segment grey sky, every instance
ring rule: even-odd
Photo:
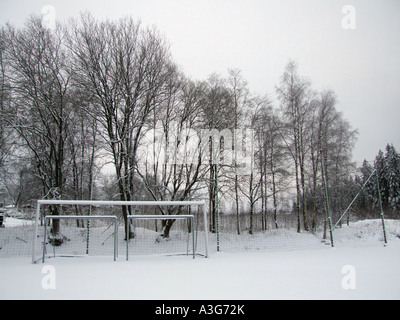
[[[88,10],[96,17],[116,19],[126,14],[139,18],[147,25],[156,25],[169,41],[173,57],[187,75],[195,79],[206,79],[213,71],[226,76],[227,68],[237,68],[242,70],[252,92],[262,94],[267,93],[276,105],[275,87],[290,57],[298,62],[300,74],[311,79],[314,90],[331,89],[336,92],[339,102],[338,108],[360,133],[353,158],[360,163],[364,159],[373,160],[379,149],[384,149],[387,143],[392,143],[400,151],[400,0],[394,0],[116,0],[110,1],[94,0],[0,0],[0,25],[9,22],[20,27],[31,13],[40,14],[44,5],[51,5],[55,8],[57,19],[62,20],[77,16],[81,11]],[[342,20],[348,16],[342,13],[342,8],[350,4],[355,10],[355,29],[346,30],[342,26]]]

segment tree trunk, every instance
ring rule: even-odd
[[[172,227],[176,220],[170,219],[163,221],[163,226],[162,231],[160,235],[161,238],[168,239],[170,235],[170,231]]]
[[[63,243],[64,239],[63,236],[60,231],[60,220],[58,219],[53,219],[52,222],[52,226],[49,233],[48,237],[49,243],[53,245],[54,246],[59,246]],[[50,214],[55,216],[59,215],[59,209],[58,205],[52,205],[48,208],[50,209]]]
[[[238,180],[238,176],[235,172],[235,195],[236,213],[236,226],[237,234],[240,235],[240,222],[239,217],[240,213],[239,200]]]

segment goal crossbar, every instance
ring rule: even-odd
[[[37,203],[43,205],[93,205],[116,206],[174,206],[185,206],[196,205],[200,206],[205,205],[205,201],[115,201],[93,200],[38,200]]]
[[[206,201],[117,201],[95,200],[46,200],[42,199],[37,201],[35,225],[35,232],[33,242],[32,259],[32,263],[36,262],[35,250],[36,250],[38,238],[39,220],[40,216],[41,206],[52,205],[68,205],[91,206],[156,206],[160,207],[165,206],[201,206],[203,209],[203,214],[204,226],[207,226]],[[204,227],[205,243],[205,258],[208,258],[208,231],[206,227]],[[84,216],[67,216],[73,219],[85,219]],[[159,215],[156,219],[169,219],[172,217]],[[185,218],[181,214],[179,219]],[[51,216],[54,218],[63,216]],[[149,220],[151,216],[147,216]],[[155,219],[153,215],[151,219]],[[92,215],[87,217],[93,217]]]

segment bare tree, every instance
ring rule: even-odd
[[[311,227],[313,231],[316,230],[318,209],[324,201],[321,197],[320,185],[322,184],[322,179],[320,170],[322,162],[325,169],[325,179],[330,190],[331,200],[331,205],[341,211],[341,204],[345,198],[345,194],[341,192],[343,185],[347,184],[352,171],[351,154],[357,134],[350,126],[341,113],[336,110],[337,99],[335,93],[331,90],[323,90],[315,99],[312,103],[313,110],[311,115],[310,122],[311,135],[309,140],[310,184],[311,210]],[[326,229],[326,220],[324,229]]]
[[[7,172],[6,168],[8,160],[13,151],[15,136],[8,120],[10,118],[11,110],[10,108],[11,104],[11,87],[9,81],[9,69],[6,62],[7,37],[6,35],[7,31],[2,27],[0,30],[0,171],[0,180],[3,184],[4,177]]]
[[[262,177],[260,174],[259,166],[258,169],[255,164],[255,160],[258,156],[261,151],[260,145],[255,146],[255,139],[254,134],[249,140],[251,141],[250,145],[246,145],[246,152],[248,152],[251,159],[250,164],[249,162],[250,167],[249,174],[242,177],[240,185],[238,187],[243,195],[248,199],[250,207],[249,218],[249,234],[253,234],[254,230],[254,223],[255,205],[262,196],[260,192]],[[256,103],[255,98],[253,102],[248,110],[248,118],[250,127],[254,129],[259,121],[261,111],[260,106],[262,107],[264,103]],[[235,171],[235,176],[237,179],[236,169]],[[235,163],[235,167],[238,165]]]
[[[329,188],[330,198],[330,203],[334,214],[338,215],[334,218],[339,218],[339,216],[345,209],[344,204],[351,201],[351,197],[349,197],[348,182],[355,168],[355,165],[352,161],[352,152],[357,136],[357,131],[352,129],[348,121],[344,119],[342,114],[336,110],[333,111],[333,121],[327,132],[328,137],[322,140],[327,141],[322,150],[326,170],[327,182]]]
[[[93,172],[95,160],[95,148],[97,140],[97,119],[86,112],[92,100],[90,95],[79,92],[79,88],[73,86],[75,73],[69,53],[65,45],[65,29],[60,25],[53,31],[45,29],[39,17],[34,17],[29,20],[25,29],[19,30],[8,25],[7,38],[10,43],[7,52],[7,62],[9,69],[13,71],[10,77],[12,85],[12,94],[11,98],[14,109],[19,111],[13,116],[7,118],[21,141],[18,152],[21,163],[21,170],[18,174],[20,181],[27,181],[31,166],[34,166],[42,182],[42,196],[50,198],[62,198],[80,199],[87,198],[93,186]],[[51,214],[58,214],[60,207],[51,205]],[[57,229],[58,221],[54,220],[52,229]],[[63,242],[60,234],[54,242]],[[19,194],[27,194],[26,186]]]
[[[239,218],[240,210],[239,204],[240,200],[239,187],[238,162],[237,155],[237,150],[234,148],[240,143],[237,143],[239,138],[237,135],[238,130],[244,128],[244,114],[248,108],[249,100],[249,91],[247,87],[247,83],[242,76],[240,70],[236,69],[229,70],[228,84],[228,88],[232,97],[233,101],[234,114],[233,141],[233,148],[234,160],[233,164],[234,174],[234,195],[235,199],[236,219],[236,226],[237,234],[240,234],[240,222]]]
[[[210,229],[212,232],[216,232],[216,220],[218,213],[218,194],[222,184],[218,183],[220,173],[222,168],[216,160],[221,154],[221,139],[215,136],[213,137],[212,131],[220,133],[224,130],[228,130],[233,128],[235,121],[235,110],[232,95],[226,84],[226,80],[216,74],[212,74],[208,79],[205,90],[206,90],[204,102],[202,105],[203,129],[209,130],[210,134],[208,146],[209,172],[208,186],[209,194],[210,222]]]
[[[320,201],[318,193],[319,189],[318,183],[323,184],[319,180],[321,162],[327,163],[327,147],[328,131],[332,124],[335,120],[336,114],[335,106],[337,102],[336,97],[333,91],[328,90],[321,93],[319,97],[314,104],[314,111],[311,120],[311,131],[310,147],[311,177],[311,188],[312,206],[311,210],[312,214],[311,228],[315,231],[317,224],[316,217]]]
[[[298,222],[296,231],[300,232],[301,222],[301,211],[302,214],[304,230],[308,231],[308,224],[307,211],[305,203],[305,163],[307,131],[307,122],[310,112],[310,81],[300,78],[297,71],[297,66],[294,61],[290,61],[287,65],[282,77],[280,85],[276,88],[281,104],[282,118],[286,126],[280,131],[294,162],[297,198],[296,202]]]
[[[148,136],[149,145],[145,148],[146,160],[138,165],[138,172],[142,178],[145,185],[154,200],[181,201],[191,199],[200,187],[200,183],[204,177],[206,169],[202,162],[202,155],[200,134],[201,116],[200,110],[204,96],[203,85],[182,78],[176,75],[170,79],[170,97],[164,101],[163,107],[159,114],[155,116],[155,124],[153,134]],[[160,237],[168,238],[170,230],[175,220],[164,220]],[[171,207],[165,208],[159,207],[162,215],[180,214],[183,209],[182,207]]]
[[[135,192],[134,174],[137,163],[137,153],[145,125],[154,111],[162,101],[165,81],[168,77],[173,66],[170,61],[168,49],[164,39],[153,29],[146,29],[131,18],[125,18],[116,22],[106,21],[100,22],[96,21],[88,14],[82,14],[80,21],[73,24],[69,42],[69,46],[75,58],[75,64],[79,74],[79,83],[96,97],[95,112],[99,112],[99,120],[105,130],[109,149],[114,162],[119,189],[120,199],[127,201],[132,200]],[[122,211],[126,223],[126,216],[131,213],[131,207],[123,206]],[[133,237],[133,232],[126,236]]]
[[[267,220],[268,198],[272,197],[272,203],[273,213],[272,217],[275,228],[279,228],[277,219],[278,209],[278,202],[281,195],[288,190],[290,172],[288,164],[290,157],[281,134],[281,130],[283,125],[281,119],[267,99],[265,104],[261,110],[255,128],[255,132],[259,150],[257,158],[261,177],[261,191],[263,230],[267,230]]]
[[[32,17],[22,30],[17,30],[11,26],[7,26],[7,36],[8,40],[7,57],[10,68],[14,112],[13,123],[14,128],[24,142],[35,161],[37,172],[42,182],[44,196],[50,198],[59,198],[63,196],[65,189],[65,173],[68,168],[66,142],[68,138],[68,130],[71,112],[69,90],[69,85],[73,72],[68,64],[69,60],[62,43],[63,33],[60,26],[53,32],[44,28],[39,17]],[[59,245],[64,241],[60,232],[58,220],[54,220],[50,235],[52,244]],[[59,214],[59,206],[50,206],[50,212],[54,215]]]
[[[101,165],[100,160],[101,151],[104,145],[100,140],[100,135],[98,122],[96,113],[87,112],[88,108],[90,110],[93,99],[85,93],[81,92],[78,88],[74,87],[72,102],[73,114],[72,112],[73,122],[69,128],[70,132],[68,142],[68,147],[70,151],[71,170],[67,184],[69,198],[76,200],[92,200],[94,196],[94,182],[96,173],[99,171],[98,166]],[[85,206],[75,206],[75,211],[76,215],[84,215]],[[89,213],[90,215],[93,206],[88,206]],[[83,227],[84,220],[80,221]],[[78,227],[80,222],[78,219],[77,221]]]

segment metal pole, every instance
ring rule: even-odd
[[[217,242],[217,252],[220,252],[220,244],[219,225],[219,208],[218,189],[218,164],[216,164],[215,167],[215,205],[216,223]]]
[[[339,219],[333,228],[333,230],[335,229],[341,220],[351,207],[361,193],[361,192],[366,185],[374,174],[375,172],[376,174],[376,169],[374,169],[374,170],[369,177],[365,182],[361,188],[358,193],[350,204]]]
[[[136,206],[175,206],[198,205],[202,205],[205,201],[117,201],[89,200],[38,200],[38,203],[50,205],[50,204],[79,205],[95,205],[118,206],[127,205]]]
[[[117,217],[115,217],[114,222],[114,260],[115,262],[118,255],[118,221]]]
[[[333,232],[331,218],[329,203],[328,192],[327,187],[325,170],[324,165],[323,156],[321,159],[321,163],[323,179],[324,189],[326,201],[325,202],[328,220],[329,229],[330,233],[331,243],[331,247],[334,247]]]
[[[33,242],[32,259],[32,263],[35,263],[36,261],[36,256],[35,258],[37,242],[38,234],[38,228],[40,212],[40,205],[41,204],[37,203],[36,215],[35,224],[35,230]]]
[[[207,218],[207,214],[206,209],[205,202],[202,204],[203,208],[203,215],[204,223],[205,241],[205,258],[208,258],[208,235]]]
[[[45,218],[44,235],[43,244],[43,248],[42,263],[46,262],[45,261],[46,246],[47,230],[47,217]]]
[[[190,219],[191,223],[192,241],[192,245],[193,255],[193,259],[195,259],[195,243],[194,228],[194,218],[193,215]]]
[[[126,261],[128,261],[129,251],[129,224],[130,220],[129,216],[127,216],[126,223]]]
[[[375,170],[376,176],[377,186],[378,196],[380,207],[381,217],[383,232],[385,245],[387,245],[387,239],[385,225],[384,218],[384,214],[382,202],[380,187],[379,180],[377,172],[377,170]]]
[[[87,220],[87,231],[86,248],[86,252],[87,256],[89,254],[90,238],[90,220]],[[89,215],[88,213],[89,217],[91,215],[92,207],[93,206],[89,206]]]

